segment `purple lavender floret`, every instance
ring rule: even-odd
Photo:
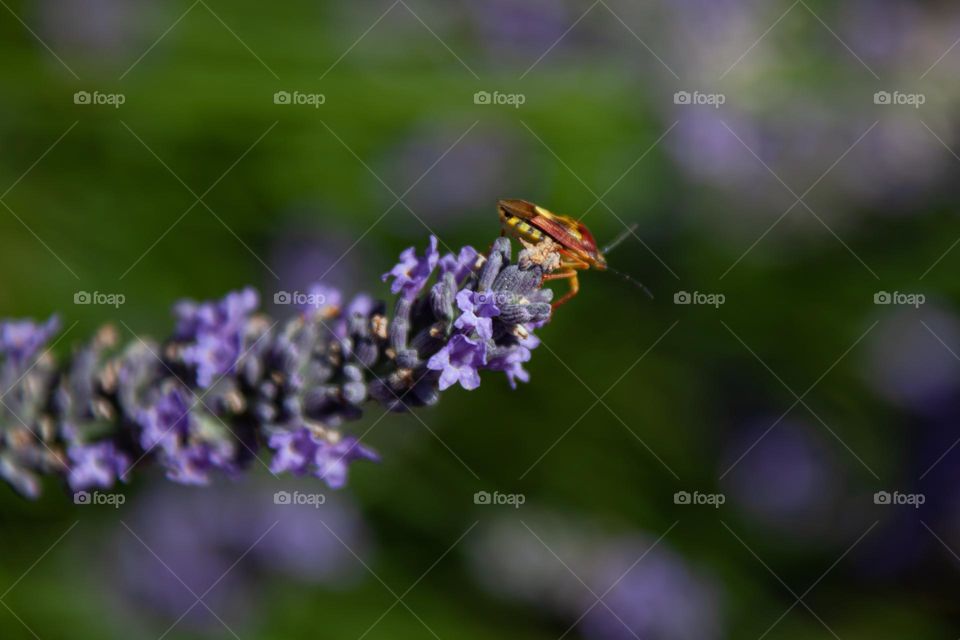
[[[6,321],[0,324],[0,357],[4,358],[5,362],[21,365],[36,354],[60,329],[60,323],[58,317],[54,316],[41,325],[28,320],[18,321]]]
[[[49,340],[59,328],[59,320],[54,316],[41,325],[27,320],[12,320],[0,323],[0,435],[0,476],[26,497],[35,498],[40,494],[40,474],[61,472],[66,468],[63,459],[56,450],[43,446],[44,441],[53,439],[57,436],[52,422],[44,419],[45,404],[52,392],[56,373],[52,358],[44,350]]]
[[[472,309],[477,316],[485,318],[491,318],[500,315],[501,311],[497,304],[497,296],[491,292],[477,293],[479,292],[470,292],[469,300],[472,306]]]
[[[298,475],[306,475],[312,467],[315,454],[319,444],[308,428],[301,428],[294,431],[284,431],[272,435],[269,440],[269,445],[274,451],[274,455],[271,465],[271,472],[276,473],[288,472]]]
[[[359,460],[379,461],[379,456],[372,450],[364,446],[355,438],[349,437],[335,443],[325,442],[317,451],[314,458],[314,462],[316,466],[315,476],[323,480],[333,489],[342,488],[346,483],[348,466],[351,461]]]
[[[176,338],[190,344],[184,349],[183,358],[184,362],[195,367],[197,382],[202,389],[210,386],[217,378],[230,372],[240,355],[244,337],[243,333],[251,314],[259,305],[259,296],[252,288],[228,294],[222,301],[198,304],[188,301],[179,303],[174,311],[178,318]]]
[[[140,427],[140,446],[146,452],[152,452],[158,457],[169,478],[180,483],[204,485],[209,483],[211,471],[219,470],[230,473],[236,470],[235,460],[237,443],[229,437],[229,429],[208,412],[193,405],[183,387],[174,386],[163,392],[153,405],[143,410],[135,418]]]
[[[423,257],[417,257],[415,248],[411,247],[401,253],[400,262],[381,277],[384,282],[392,278],[391,291],[394,295],[402,292],[404,297],[411,299],[417,296],[431,276],[439,261],[438,240],[435,236],[431,236],[428,247]]]
[[[475,296],[486,296],[491,294],[478,294],[465,288],[456,295],[457,306],[461,312],[460,317],[453,323],[456,329],[467,335],[476,332],[477,336],[484,341],[493,339],[493,326],[492,317],[499,314],[499,310],[494,307],[495,313],[491,314],[490,303],[479,306],[475,304]]]
[[[318,283],[311,286],[308,290],[307,295],[301,307],[304,311],[316,313],[322,313],[336,309],[340,307],[342,303],[342,293],[330,285]]]
[[[475,269],[479,255],[477,251],[471,246],[465,246],[455,255],[451,253],[446,254],[439,259],[439,265],[441,274],[451,273],[458,284],[463,282]]]
[[[126,481],[126,472],[132,462],[129,456],[118,448],[112,441],[102,441],[94,444],[75,446],[68,449],[68,455],[70,462],[70,467],[67,478],[70,488],[77,491],[93,488],[111,488],[118,479]]]
[[[156,448],[171,451],[176,449],[178,440],[189,435],[190,407],[183,393],[177,387],[161,395],[155,403],[139,412],[135,419],[141,428],[140,435],[140,444],[145,450]]]
[[[551,291],[542,288],[543,271],[523,254],[512,264],[510,240],[499,237],[485,257],[469,247],[440,257],[437,238],[432,237],[423,256],[411,248],[403,252],[399,262],[386,276],[396,297],[391,315],[386,304],[365,294],[348,298],[322,283],[309,288],[298,315],[276,323],[258,310],[259,294],[248,288],[212,302],[181,302],[173,309],[177,327],[164,343],[138,338],[123,347],[115,330],[107,326],[61,364],[43,350],[59,326],[55,318],[41,325],[23,321],[0,323],[0,475],[27,497],[39,495],[42,475],[56,476],[74,490],[110,488],[147,463],[161,467],[170,481],[204,486],[219,476],[233,477],[252,467],[263,466],[272,472],[314,476],[333,488],[344,486],[352,462],[378,459],[378,455],[342,430],[345,423],[360,418],[371,399],[396,412],[437,403],[440,392],[456,384],[470,390],[479,386],[482,370],[504,371],[511,386],[530,378],[523,368],[538,340],[531,333],[551,319]]]
[[[269,440],[269,447],[275,451],[270,470],[274,473],[288,472],[300,476],[311,474],[322,479],[332,488],[340,488],[346,484],[347,469],[350,462],[362,459],[379,461],[376,453],[360,444],[356,438],[348,437],[333,443],[322,433],[308,427],[302,427],[294,431],[284,431],[273,434]]]
[[[452,337],[449,343],[442,348],[430,359],[427,366],[431,370],[440,372],[439,383],[439,390],[444,390],[457,383],[467,390],[472,390],[480,386],[479,370],[486,363],[485,343],[476,340],[472,340],[458,333]]]
[[[530,334],[527,338],[519,340],[516,346],[510,349],[501,349],[487,361],[488,366],[491,370],[502,371],[507,375],[510,386],[515,389],[517,380],[525,383],[529,381],[529,373],[522,367],[523,363],[528,362],[532,357],[532,350],[539,345],[539,338]]]

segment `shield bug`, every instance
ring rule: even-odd
[[[530,202],[516,199],[507,199],[498,201],[498,210],[503,233],[536,247],[548,240],[552,242],[559,261],[558,266],[544,276],[544,281],[566,279],[570,281],[570,290],[552,305],[555,309],[575,296],[579,290],[578,271],[593,268],[600,271],[609,270],[620,275],[646,291],[645,287],[628,276],[609,268],[603,251],[599,249],[593,235],[583,223],[571,217],[554,213]],[[616,240],[608,246],[607,251],[626,238],[634,230],[630,228]]]

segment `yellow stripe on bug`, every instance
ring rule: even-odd
[[[532,226],[519,217],[511,216],[505,219],[506,224],[511,227],[515,228],[517,235],[533,242],[539,242],[543,237],[542,231]]]

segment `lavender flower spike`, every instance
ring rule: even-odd
[[[116,330],[107,327],[60,365],[44,349],[59,327],[56,318],[41,325],[26,321],[0,323],[0,382],[5,401],[0,406],[0,476],[25,496],[39,495],[42,476],[56,476],[74,491],[111,487],[127,480],[138,465],[152,463],[164,469],[169,480],[185,484],[206,484],[217,474],[234,476],[260,462],[273,472],[315,476],[334,489],[345,485],[350,462],[378,459],[378,455],[342,430],[343,424],[359,417],[371,399],[396,412],[436,403],[440,392],[454,385],[473,390],[481,384],[481,371],[504,371],[511,386],[530,377],[523,368],[538,340],[531,333],[550,320],[552,291],[542,288],[543,270],[529,259],[512,262],[510,240],[498,237],[486,257],[470,247],[440,257],[437,238],[432,237],[423,256],[411,248],[403,252],[399,263],[385,275],[397,300],[390,315],[385,304],[362,293],[351,300],[319,283],[312,290],[318,302],[282,324],[258,312],[259,295],[250,288],[207,303],[181,302],[175,307],[176,329],[162,344],[138,339],[120,346]]]

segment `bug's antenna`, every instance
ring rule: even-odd
[[[652,292],[643,284],[631,276],[612,268],[607,267],[607,271],[617,275],[642,290],[650,299],[654,299]]]
[[[632,235],[633,235],[639,224],[635,223],[628,227],[622,232],[612,241],[602,249],[602,253],[606,254],[612,250]]]

